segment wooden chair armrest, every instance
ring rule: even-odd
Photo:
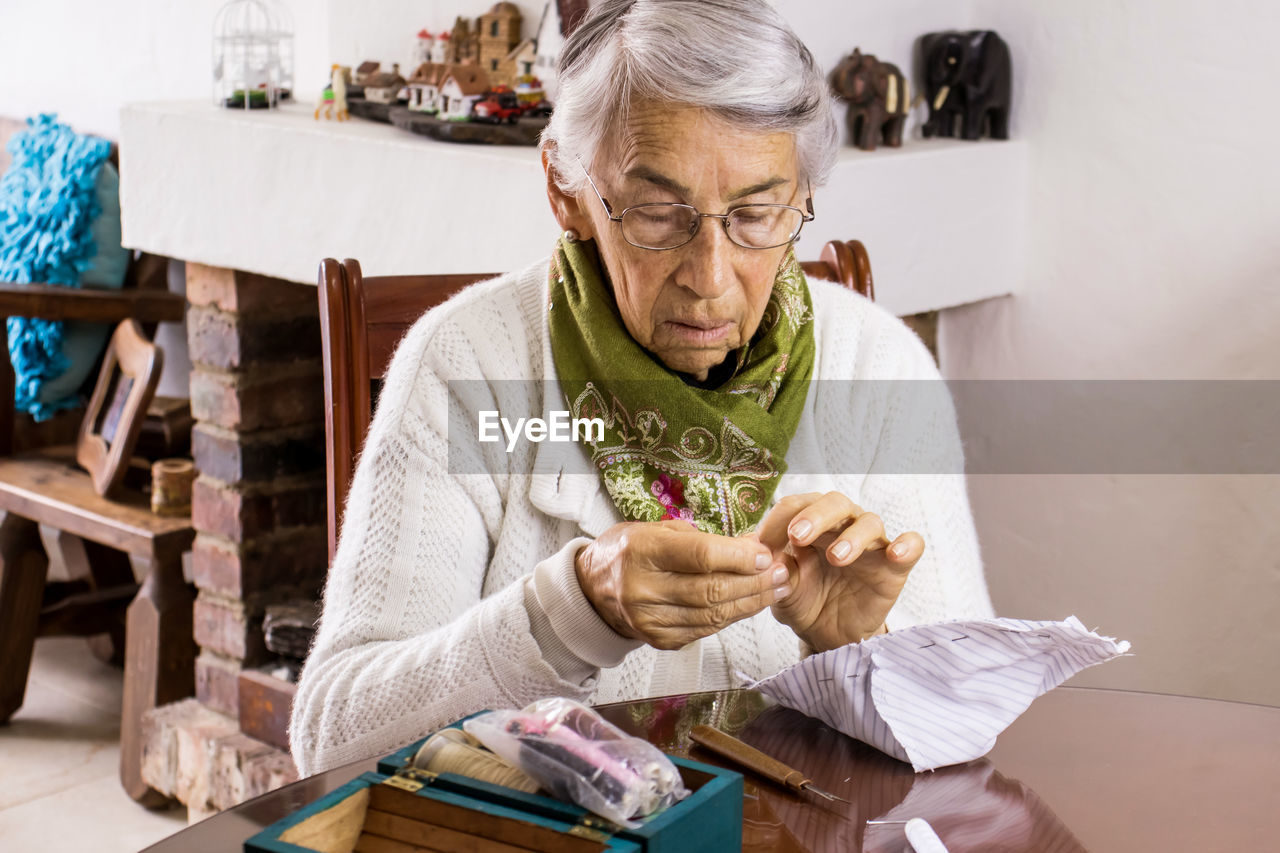
[[[114,323],[132,317],[141,323],[178,322],[183,319],[186,301],[184,296],[164,290],[94,290],[39,284],[21,284],[0,282],[0,317],[14,316],[37,317],[52,320],[70,320]]]

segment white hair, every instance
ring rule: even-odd
[[[735,126],[751,131],[793,133],[801,178],[815,187],[824,183],[836,158],[839,137],[827,83],[812,54],[766,0],[602,0],[565,43],[558,60],[558,92],[554,112],[539,144],[547,152],[559,187],[573,196],[586,190],[586,177],[576,161],[590,167],[601,147],[626,126],[630,107],[647,101],[702,108]]]

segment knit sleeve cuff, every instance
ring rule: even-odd
[[[564,680],[579,684],[594,675],[596,670],[619,665],[627,654],[643,645],[642,641],[625,638],[615,632],[604,622],[580,588],[575,568],[575,558],[580,549],[591,543],[590,538],[578,537],[566,544],[560,551],[537,564],[526,586],[525,602],[532,632],[547,662]]]

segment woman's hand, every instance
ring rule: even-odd
[[[789,594],[788,572],[775,564],[769,548],[752,538],[735,538],[699,532],[683,521],[631,522],[615,525],[577,554],[575,564],[580,587],[595,609],[612,629],[624,637],[639,639],[659,649],[674,650],[757,613]]]
[[[885,618],[901,592],[908,575],[925,550],[921,535],[907,531],[891,541],[887,538],[882,521],[876,514],[864,511],[842,493],[792,495],[779,501],[761,522],[756,537],[772,550],[775,566],[782,565],[789,569],[791,592],[772,606],[775,617],[790,628],[816,651],[825,651],[884,632]]]

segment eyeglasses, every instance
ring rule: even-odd
[[[778,204],[749,204],[736,207],[723,214],[704,213],[689,205],[678,203],[646,203],[628,207],[615,215],[611,205],[600,192],[591,176],[578,162],[611,221],[620,223],[623,236],[627,243],[638,248],[653,250],[668,250],[678,248],[690,242],[696,236],[703,218],[719,219],[732,243],[747,249],[767,249],[785,245],[797,239],[804,224],[814,219],[811,194],[806,200],[807,213],[793,206]]]

